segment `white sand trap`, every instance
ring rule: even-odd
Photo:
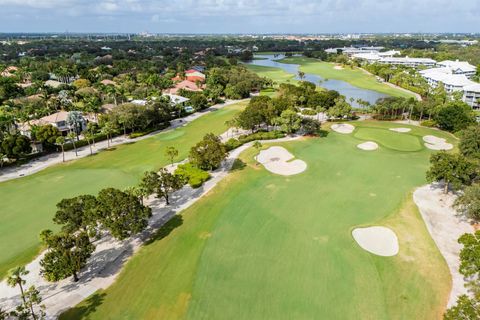
[[[331,126],[332,130],[333,130],[338,133],[347,134],[349,134],[353,132],[355,128],[353,125],[341,123],[339,124],[335,124]]]
[[[446,139],[430,135],[429,135],[422,137],[425,142],[424,146],[428,148],[428,149],[440,151],[443,150],[449,150],[453,149],[453,145],[449,143],[446,142]]]
[[[343,66],[338,65],[334,66],[334,69],[337,70],[342,70],[345,68],[341,67]]]
[[[273,173],[286,176],[298,174],[305,171],[308,165],[303,161],[298,159],[291,161],[290,160],[294,159],[294,156],[284,148],[279,146],[275,146],[265,150],[262,150],[256,158],[258,162],[262,164],[267,170]]]
[[[398,239],[396,235],[391,229],[385,227],[377,226],[372,227],[364,228],[357,228],[352,231],[352,235],[361,248],[371,253],[381,256],[394,256],[398,254],[399,250],[399,246]]]
[[[388,130],[400,133],[406,133],[411,131],[411,129],[409,128],[391,128]]]
[[[369,151],[377,150],[379,147],[377,143],[370,141],[357,145],[358,148],[362,150]]]

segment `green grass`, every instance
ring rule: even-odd
[[[134,143],[118,146],[112,151],[105,151],[93,156],[51,167],[33,175],[18,179],[0,183],[0,201],[2,208],[0,215],[0,279],[11,268],[28,262],[40,251],[38,233],[45,228],[53,228],[52,218],[55,212],[55,206],[61,199],[83,194],[95,194],[103,188],[108,187],[124,188],[136,184],[145,171],[162,167],[170,162],[164,155],[166,146],[174,145],[179,151],[178,159],[183,159],[188,155],[189,149],[207,133],[212,132],[218,135],[226,130],[225,121],[230,119],[242,109],[245,103],[227,107],[208,114],[183,127]]]
[[[282,83],[286,83],[297,84],[299,80],[295,80],[295,75],[289,73],[279,68],[260,66],[248,64],[245,64],[245,67],[251,71],[256,73],[262,77],[266,77],[271,79],[278,84]]]
[[[299,159],[308,162],[307,172],[286,178],[272,174],[254,163],[255,148],[244,152],[234,171],[205,197],[177,217],[129,261],[115,283],[105,291],[99,292],[63,315],[62,319],[366,319],[440,319],[450,288],[450,278],[447,266],[429,235],[411,197],[414,187],[424,184],[430,151],[424,148],[414,151],[402,152],[397,150],[414,149],[417,136],[435,134],[456,143],[452,136],[429,129],[412,127],[412,132],[403,135],[414,137],[406,140],[398,139],[399,134],[386,129],[399,125],[380,122],[356,122],[357,134],[345,135],[330,133],[326,138],[312,138],[281,144]],[[352,228],[367,225],[387,225],[398,234],[401,252],[395,257],[379,257],[362,250],[351,237]],[[383,145],[376,152],[365,152],[355,147],[364,140],[357,135],[363,131],[367,134],[383,132],[377,139]]]
[[[300,65],[300,70],[306,73],[316,74],[326,79],[333,79],[345,81],[357,87],[375,91],[389,95],[399,97],[404,97],[406,98],[415,97],[415,95],[409,93],[389,86],[378,81],[374,76],[370,75],[358,68],[352,68],[347,66],[340,70],[334,68],[335,64],[333,63],[323,62],[316,59],[303,57],[289,57],[277,61],[284,63],[296,64]]]

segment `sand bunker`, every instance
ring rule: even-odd
[[[377,143],[370,141],[357,145],[358,148],[362,150],[369,151],[377,150],[379,147]]]
[[[411,131],[411,129],[409,128],[391,128],[388,130],[400,133],[406,133]]]
[[[334,66],[334,69],[337,70],[342,70],[345,68],[341,67],[343,66],[338,65]]]
[[[303,161],[298,159],[291,161],[290,160],[294,159],[294,156],[284,148],[279,146],[275,146],[265,150],[262,150],[256,158],[258,162],[262,164],[267,170],[273,173],[286,176],[298,174],[306,170],[307,164]]]
[[[398,254],[399,248],[398,239],[396,235],[391,229],[385,227],[375,226],[374,227],[362,228],[357,228],[352,231],[352,235],[361,248],[371,253],[381,256],[393,256]]]
[[[428,149],[440,151],[441,150],[449,150],[453,149],[453,145],[449,143],[447,143],[445,139],[430,135],[428,135],[423,137],[425,144],[424,144]]]
[[[349,134],[353,132],[355,128],[353,125],[341,123],[339,124],[335,124],[331,126],[332,130],[333,130],[336,132],[344,134]]]

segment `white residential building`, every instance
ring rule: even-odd
[[[433,68],[420,71],[420,73],[427,81],[431,88],[436,88],[441,83],[443,84],[447,93],[451,94],[459,91],[463,92],[463,98],[462,100],[476,110],[480,109],[479,103],[480,97],[480,84],[470,80],[465,74],[455,74],[453,69],[449,67],[441,67],[439,68]]]
[[[475,110],[480,110],[480,83],[476,83],[471,85],[466,86],[463,88],[464,92],[463,101],[467,103],[469,105]]]
[[[437,62],[435,60],[427,58],[411,58],[407,56],[408,57],[386,57],[379,60],[378,63],[385,64],[396,65],[400,65],[410,67],[417,67],[422,66],[431,67],[435,66]]]
[[[467,62],[457,60],[455,61],[446,60],[437,63],[438,66],[451,69],[451,73],[454,74],[462,74],[470,78],[475,75],[477,71],[476,67]]]
[[[396,55],[400,54],[400,52],[395,50],[390,50],[392,51],[380,52],[365,52],[353,54],[351,57],[353,58],[367,61],[368,63],[372,63],[379,62],[381,59],[386,58],[390,58]]]

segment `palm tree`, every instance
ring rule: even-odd
[[[56,140],[56,144],[61,146],[62,152],[63,162],[65,162],[65,151],[64,153],[65,138],[62,136],[58,136]]]
[[[72,142],[76,156],[78,157],[77,149],[76,146],[75,142],[76,134],[72,131],[70,131],[67,136]]]
[[[305,78],[305,73],[302,71],[298,71],[298,77],[301,81],[302,80]]]
[[[23,287],[23,286],[26,282],[22,277],[28,274],[30,272],[26,270],[24,266],[20,266],[14,268],[10,270],[7,279],[7,284],[11,287],[19,286],[21,294],[21,295],[24,305],[26,305],[26,301],[25,294]]]
[[[94,138],[92,133],[88,132],[89,131],[84,131],[83,135],[89,146],[90,151],[90,155],[93,155],[91,140],[92,142]]]
[[[101,131],[102,134],[106,135],[107,139],[107,148],[110,148],[110,143],[111,135],[112,135],[114,131],[114,127],[112,123],[110,122],[106,122],[102,128]]]

